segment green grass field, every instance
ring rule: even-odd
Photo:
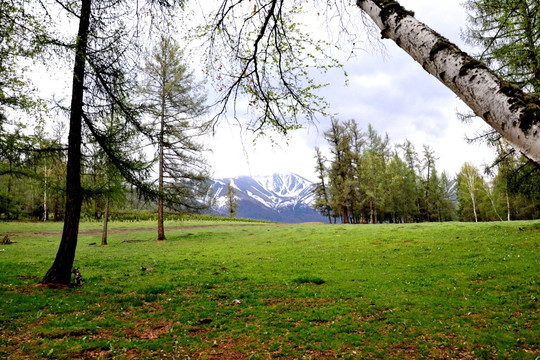
[[[9,232],[14,244],[0,246],[0,358],[119,358],[236,359],[300,358],[313,359],[540,359],[540,222],[415,224],[405,225],[291,225],[187,221],[168,224],[167,241],[156,243],[152,222],[112,223],[108,246],[100,247],[99,224],[82,223],[75,265],[82,273],[84,286],[64,289],[52,289],[35,286],[51,264],[57,249],[61,224],[0,223],[0,236]]]

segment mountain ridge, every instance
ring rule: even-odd
[[[215,205],[212,210],[223,215],[228,213],[226,197],[228,182],[235,190],[238,203],[237,217],[291,223],[318,221],[324,221],[324,218],[310,207],[314,200],[312,190],[313,183],[301,176],[293,173],[277,173],[266,176],[249,176],[245,175],[229,178],[216,179],[213,184]]]

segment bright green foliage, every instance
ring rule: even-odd
[[[466,162],[462,167],[460,172],[457,177],[458,181],[459,196],[458,197],[459,210],[461,215],[461,219],[467,221],[473,221],[478,222],[478,217],[480,197],[480,192],[484,185],[484,181],[481,177],[477,168],[470,163]]]
[[[381,137],[370,124],[367,133],[363,133],[356,122],[352,120],[342,123],[333,119],[330,129],[325,133],[333,158],[329,160],[324,159],[318,149],[316,158],[319,181],[314,188],[315,202],[315,209],[325,216],[341,217],[342,222],[362,223],[432,221],[446,221],[455,219],[453,196],[453,183],[444,172],[440,178],[437,174],[433,152],[427,148],[424,160],[425,166],[423,173],[414,146],[408,141],[392,150],[388,136]],[[403,159],[399,154],[401,150]]]
[[[507,154],[497,165],[496,172],[491,180],[484,179],[477,168],[468,163],[464,164],[458,176],[458,201],[460,220],[467,221],[490,221],[538,219],[540,212],[540,173],[535,166],[520,157]],[[506,152],[502,148],[500,152]]]
[[[95,141],[89,138],[87,146],[87,155],[85,158],[82,182],[86,195],[82,210],[82,215],[84,218],[97,220],[102,219],[107,211],[116,207],[124,203],[128,192],[127,185],[118,168],[112,163],[103,150]],[[110,114],[107,114],[108,119],[103,120],[105,137],[110,140],[110,148],[116,152],[123,151],[135,154],[140,153],[139,158],[143,159],[138,142],[140,138],[134,130],[125,129],[115,116],[115,106],[110,106]],[[143,163],[141,160],[141,168]]]
[[[477,56],[504,78],[529,92],[540,92],[540,7],[537,0],[469,0],[464,4],[469,13],[469,26],[465,33],[466,39],[472,44],[480,47],[483,52]]]
[[[384,139],[380,135],[379,136],[370,124],[368,128],[366,148],[361,157],[361,175],[359,179],[360,188],[364,195],[363,204],[369,208],[369,222],[373,224],[377,222],[379,217],[378,214],[383,213],[387,200],[389,184],[387,183],[388,177],[387,165],[389,157],[389,139],[387,134]]]
[[[85,231],[100,228],[98,223],[81,223],[78,267],[82,273],[84,286],[64,289],[35,287],[36,276],[46,269],[55,250],[61,225],[52,223],[7,223],[5,228],[16,244],[0,246],[0,313],[0,358],[134,358],[145,359],[180,358],[266,359],[270,358],[299,359],[309,356],[316,359],[534,359],[539,348],[540,252],[539,242],[540,222],[412,224],[364,226],[326,225],[240,224],[225,222],[188,221],[167,223],[168,241],[156,243],[152,223],[112,223],[108,248],[98,247],[99,236]]]
[[[329,204],[332,209],[333,215],[337,217],[341,217],[343,223],[349,223],[349,210],[351,205],[353,185],[350,177],[355,175],[353,171],[352,156],[351,138],[346,126],[342,125],[334,118],[331,123],[331,128],[324,133],[326,139],[331,146],[331,150],[334,160],[328,170],[328,185]],[[316,166],[320,167],[320,163]]]
[[[28,79],[24,77],[25,67],[42,49],[42,44],[44,29],[47,25],[47,20],[42,16],[36,15],[34,4],[24,0],[2,0],[0,4],[0,116],[1,118],[4,106],[28,110],[36,104],[32,98]]]
[[[58,207],[62,205],[65,178],[63,178],[65,162],[62,152],[58,151],[60,146],[58,142],[49,138],[38,125],[34,135],[24,135],[26,129],[20,124],[11,124],[0,121],[0,219],[47,219],[50,212],[54,212],[54,219],[60,218]]]
[[[321,5],[321,9],[329,9],[325,3],[317,4],[279,0],[263,0],[245,1],[223,0],[216,6],[211,7],[211,13],[205,14],[206,20],[198,29],[199,38],[209,39],[205,44],[207,73],[214,81],[214,85],[220,95],[221,108],[220,115],[226,114],[228,102],[233,108],[230,113],[245,112],[244,102],[236,101],[246,97],[248,103],[249,127],[261,133],[276,131],[285,134],[300,127],[303,119],[312,120],[316,113],[327,114],[327,101],[317,93],[324,84],[314,81],[313,72],[322,73],[343,66],[331,55],[333,50],[337,50],[333,42],[321,40],[319,34],[310,34],[303,25],[307,11],[313,11],[312,7]]]

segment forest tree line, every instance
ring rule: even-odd
[[[402,144],[392,145],[387,134],[382,137],[370,124],[364,133],[355,120],[342,121],[332,120],[330,129],[323,134],[330,148],[330,158],[325,157],[320,149],[316,148],[316,170],[318,178],[313,190],[315,198],[313,208],[327,218],[329,223],[340,221],[344,223],[400,223],[441,221],[495,221],[525,219],[536,219],[540,214],[540,174],[528,160],[506,150],[501,144],[498,150],[502,156],[496,163],[482,170],[467,161],[456,176],[450,175],[438,168],[436,152],[425,144],[420,153],[408,139]]]

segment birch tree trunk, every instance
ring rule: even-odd
[[[511,215],[510,204],[508,192],[507,190],[505,193],[506,198],[507,212],[507,221],[511,221]]]
[[[449,88],[471,108],[477,116],[481,117],[518,151],[540,166],[540,97],[533,94],[526,94],[516,87],[501,79],[485,65],[466,54],[455,45],[427,26],[415,19],[413,13],[404,9],[398,2],[391,0],[357,0],[357,4],[375,23],[381,30],[382,37],[390,39],[410,55],[427,71]]]

